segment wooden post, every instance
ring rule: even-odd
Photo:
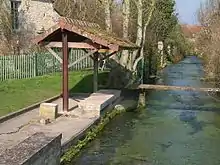
[[[93,59],[94,63],[94,67],[93,80],[93,92],[97,92],[98,90],[98,66],[99,62],[98,61],[99,55],[98,51],[97,53],[94,53],[94,58]]]
[[[139,108],[143,108],[146,107],[146,95],[144,94],[146,94],[145,90],[141,90],[139,94],[138,106]]]
[[[164,52],[163,51],[164,45],[162,41],[159,41],[158,44],[158,50],[160,57],[160,64],[161,68],[163,68],[164,62]]]
[[[149,79],[151,75],[152,77],[152,53],[151,55],[152,51],[153,50],[150,50],[149,59],[148,57],[149,63],[149,68],[148,73],[148,77]]]
[[[62,68],[63,76],[63,111],[66,111],[67,112],[69,108],[69,101],[68,84],[68,46],[67,33],[64,31],[62,31],[62,42],[63,58]]]

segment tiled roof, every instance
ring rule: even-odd
[[[202,26],[196,25],[181,25],[182,30],[186,37],[192,38],[194,34],[195,34],[199,33],[202,29]]]
[[[100,27],[98,24],[88,22],[84,21],[76,20],[64,17],[61,17],[56,25],[55,25],[36,38],[35,41],[37,43],[43,42],[45,38],[46,38],[54,32],[60,29],[65,29],[71,32],[75,33],[79,35],[87,38],[98,44],[110,48],[108,49],[113,49],[117,50],[122,49],[138,49],[138,46],[135,44],[127,40],[122,39],[118,37],[114,34],[113,33],[109,33],[101,28]]]

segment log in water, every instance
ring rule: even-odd
[[[220,92],[220,88],[199,88],[187,86],[177,86],[161,85],[156,85],[146,84],[142,84],[137,87],[140,89],[147,89],[162,90],[176,90],[191,91],[197,91],[212,92]]]

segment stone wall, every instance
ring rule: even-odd
[[[9,165],[58,165],[60,164],[61,148],[61,141],[62,135],[54,136],[46,136],[45,134],[41,133],[36,133],[22,142],[10,149],[8,149],[1,155],[0,156],[0,164]]]
[[[46,30],[48,29],[56,23],[59,17],[60,17],[58,13],[54,10],[52,0],[21,0],[21,4],[19,8],[19,13],[20,21],[22,29],[27,30],[25,31],[31,32],[35,35],[37,35],[39,31],[43,30],[42,29]]]

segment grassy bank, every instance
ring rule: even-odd
[[[62,85],[61,80],[62,82],[62,77],[60,73],[56,73],[58,74],[36,77],[31,79],[11,80],[0,82],[0,98],[1,102],[0,109],[0,116],[2,116],[15,111],[48,98],[52,97],[61,93]],[[93,86],[92,82],[93,78],[92,71],[80,71],[78,72],[71,72],[69,76],[69,88],[71,93],[76,92],[92,92]],[[108,72],[104,72],[99,74],[99,83],[104,85],[107,80]]]

